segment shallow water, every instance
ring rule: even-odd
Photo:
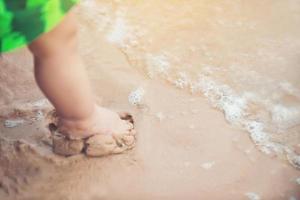
[[[86,25],[95,30],[93,39],[97,39],[97,33],[105,34],[107,40],[120,48],[132,66],[151,79],[163,79],[178,88],[189,91],[194,95],[202,95],[206,97],[211,105],[223,112],[226,120],[233,125],[247,131],[252,139],[262,151],[268,154],[286,155],[293,165],[300,165],[299,149],[300,145],[300,75],[299,61],[300,57],[300,2],[296,0],[265,0],[241,1],[221,0],[207,1],[191,0],[187,1],[171,0],[162,1],[154,0],[140,1],[136,0],[118,1],[107,1],[85,0],[79,8]],[[94,49],[86,43],[87,47],[86,54]]]
[[[89,158],[83,155],[66,158],[53,154],[46,116],[52,107],[39,91],[34,81],[32,70],[32,58],[26,49],[1,57],[0,92],[0,199],[70,199],[187,199],[296,199],[300,198],[299,181],[300,171],[276,157],[287,158],[295,167],[299,167],[300,142],[299,129],[300,85],[299,74],[299,1],[293,1],[207,1],[150,1],[139,1],[83,0],[77,11],[80,28],[80,47],[98,102],[109,108],[130,112],[134,116],[138,139],[136,149],[125,154],[100,158]],[[266,156],[258,150],[271,155]]]

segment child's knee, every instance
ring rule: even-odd
[[[53,55],[65,53],[71,53],[71,52],[76,50],[77,40],[77,27],[75,21],[69,16],[67,16],[60,24],[51,31],[41,36],[37,39],[34,41],[28,46],[30,51],[37,57],[47,57]]]

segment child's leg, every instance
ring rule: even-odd
[[[76,25],[73,18],[71,15],[66,17],[66,19],[52,31],[40,37],[29,46],[34,55],[35,73],[36,80],[41,89],[53,104],[57,110],[59,115],[65,118],[77,120],[84,119],[92,114],[94,103],[93,95],[90,88],[84,67],[77,51],[76,44],[77,46]]]
[[[130,127],[125,122],[121,120],[117,114],[104,108],[96,106],[94,98],[84,66],[77,50],[77,42],[76,25],[73,14],[69,14],[60,25],[50,32],[43,35],[28,46],[34,56],[35,72],[36,80],[41,89],[57,110],[60,119],[59,124],[61,131],[76,136],[86,136],[90,134],[103,133],[118,133],[127,132]]]

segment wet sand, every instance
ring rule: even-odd
[[[211,106],[203,94],[192,94],[188,91],[179,89],[175,87],[167,81],[157,77],[149,79],[141,69],[133,66],[132,60],[128,60],[128,55],[117,46],[108,42],[104,35],[98,35],[97,41],[85,37],[89,29],[82,30],[82,41],[81,48],[98,101],[109,108],[131,112],[135,118],[138,135],[137,147],[128,153],[100,158],[88,158],[81,155],[65,158],[53,154],[47,140],[48,131],[42,117],[37,117],[51,108],[46,103],[34,104],[43,97],[34,83],[32,72],[32,59],[26,50],[22,50],[10,55],[4,55],[0,60],[1,69],[0,80],[1,101],[0,150],[0,199],[9,200],[62,199],[78,200],[119,199],[218,199],[222,200],[243,199],[257,199],[256,195],[262,199],[270,200],[300,198],[300,184],[296,183],[300,176],[300,172],[285,159],[274,155],[265,155],[255,146],[248,133],[235,126],[231,125],[226,121],[223,113]],[[128,101],[128,94],[140,87],[144,89],[145,93],[139,106],[131,105]],[[11,128],[4,127],[5,120],[17,118],[25,119],[18,126]],[[82,27],[89,27],[90,23],[85,23]],[[95,33],[91,33],[93,39]]]
[[[108,44],[102,44],[104,49],[112,55],[119,58],[110,68],[105,68],[99,77],[91,78],[97,94],[102,96],[103,104],[109,107],[120,110],[127,110],[133,113],[136,120],[138,135],[138,145],[133,151],[126,154],[101,158],[87,158],[80,156],[65,158],[53,155],[49,146],[40,142],[47,131],[44,124],[40,121],[10,129],[1,127],[1,138],[7,138],[13,141],[23,139],[25,143],[33,145],[33,150],[25,145],[20,149],[18,144],[11,144],[1,140],[1,172],[2,176],[1,199],[168,199],[247,199],[244,193],[251,192],[257,193],[264,199],[287,199],[291,196],[300,197],[299,185],[295,182],[300,173],[287,162],[263,154],[257,150],[246,133],[236,129],[225,122],[223,114],[211,108],[205,99],[200,96],[195,97],[186,92],[178,90],[162,82],[144,79],[133,71],[122,54]],[[135,87],[137,83],[144,85],[146,92],[143,109],[138,109],[128,104],[127,96],[131,89]],[[94,72],[90,67],[89,72]]]

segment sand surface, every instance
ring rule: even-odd
[[[138,134],[138,142],[136,148],[128,153],[100,158],[88,158],[81,155],[65,158],[53,154],[48,139],[49,132],[46,127],[44,116],[51,107],[35,85],[32,72],[32,58],[26,49],[0,57],[0,110],[0,200],[73,200],[128,199],[132,200],[172,199],[259,200],[300,199],[300,171],[287,160],[286,153],[273,152],[266,154],[260,146],[255,144],[247,131],[241,127],[241,123],[234,123],[227,118],[233,115],[213,105],[204,92],[192,93],[185,86],[184,81],[174,83],[177,72],[185,69],[185,73],[192,74],[198,70],[192,64],[211,56],[212,61],[225,66],[233,60],[242,65],[239,71],[250,70],[246,66],[255,66],[250,69],[275,81],[259,82],[263,87],[258,87],[258,82],[248,85],[238,86],[227,74],[231,71],[215,72],[214,80],[222,81],[238,91],[243,91],[264,88],[267,96],[273,88],[268,88],[269,84],[287,81],[295,88],[300,90],[299,73],[299,49],[297,35],[299,29],[291,23],[300,24],[298,0],[285,2],[277,1],[270,8],[271,1],[254,1],[245,5],[239,0],[235,5],[247,13],[236,16],[229,1],[215,1],[198,4],[194,1],[181,2],[177,1],[165,1],[159,7],[157,1],[142,2],[134,1],[85,1],[76,11],[79,18],[81,33],[81,49],[99,103],[118,111],[128,111],[133,114]],[[245,32],[244,37],[228,41],[229,32],[219,32],[211,26],[208,19],[195,24],[181,10],[198,10],[202,19],[207,17],[210,6],[220,9],[232,8],[232,12],[213,16],[217,19],[224,20],[226,30],[235,30],[236,26],[243,26],[234,33],[241,35],[241,31]],[[166,55],[181,56],[191,67],[179,67],[180,61],[172,63],[175,67],[169,72],[170,76],[166,76],[159,70],[145,66],[142,57],[146,54],[152,58],[161,49],[165,49]],[[296,116],[286,129],[286,136],[272,134],[272,142],[276,140],[293,151],[291,155],[300,154],[299,125]],[[273,56],[281,53],[282,49],[290,47],[275,48],[276,44],[263,48],[262,54],[269,52],[268,57],[259,59],[255,47],[260,34],[273,39],[295,40],[293,48],[274,61]],[[115,19],[122,19],[124,7],[130,11],[126,18],[139,25],[136,29],[146,31],[141,39],[123,38],[128,29],[122,31],[122,20],[118,21],[120,30],[114,30]],[[198,40],[207,43],[210,50],[214,49],[215,55],[202,55],[197,51],[198,31],[190,29],[197,25],[209,28],[202,29],[204,38]],[[229,26],[232,19],[258,22],[259,25],[251,32],[242,25]],[[278,20],[283,16],[294,20],[289,24],[285,18],[279,23],[290,31],[287,33],[274,25],[265,26],[262,22]],[[295,90],[287,101],[297,108],[299,93]],[[160,13],[166,13],[167,28],[158,29],[160,18]],[[268,124],[268,130],[273,130],[276,123],[261,117],[263,123]],[[183,50],[184,45],[191,47],[193,43],[197,50],[190,50],[190,54]],[[268,72],[279,63],[283,66],[283,70]],[[267,16],[262,15],[264,8],[273,13]],[[175,31],[179,42],[175,45],[173,36]],[[159,59],[160,66],[166,66],[164,59]],[[177,17],[181,19],[181,26],[175,23]],[[252,9],[256,8],[258,14],[252,16]],[[140,22],[138,16],[144,15],[144,21]],[[178,8],[177,16],[173,11]],[[100,20],[94,16],[103,16]],[[83,12],[90,8],[90,13]],[[240,59],[244,50],[244,58]],[[272,35],[267,31],[272,29]],[[218,55],[224,55],[221,59]]]

